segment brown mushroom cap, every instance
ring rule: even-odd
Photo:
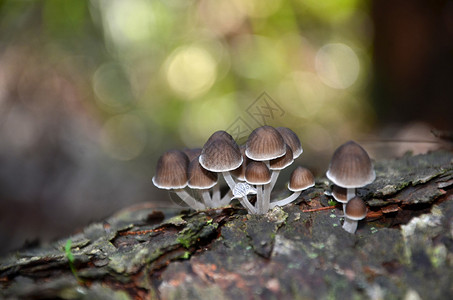
[[[189,163],[187,156],[181,151],[177,150],[171,150],[164,153],[159,159],[157,163],[155,176],[152,179],[152,181],[156,187],[163,189],[180,189],[184,188],[187,184],[188,180],[187,172]]]
[[[306,168],[299,166],[291,173],[290,181],[288,187],[289,190],[294,192],[298,192],[309,188],[315,185],[315,182],[314,177],[310,170]]]
[[[212,172],[205,169],[200,165],[198,157],[197,157],[191,161],[188,168],[188,187],[195,189],[208,189],[212,187],[217,183],[218,177],[217,173]]]
[[[272,170],[279,170],[283,169],[292,164],[294,160],[293,157],[293,153],[291,148],[289,147],[291,146],[286,145],[286,154],[278,158],[270,160],[270,165],[269,169]]]
[[[202,148],[184,148],[182,151],[186,154],[190,162],[195,158],[199,156],[201,154]]]
[[[303,152],[302,146],[300,141],[296,133],[290,129],[285,127],[277,127],[276,129],[282,136],[285,142],[291,149],[293,153],[293,159],[295,159],[300,156]]]
[[[271,180],[271,173],[269,169],[264,162],[254,161],[252,161],[247,164],[245,172],[245,176],[246,182],[250,184],[263,185],[269,183]]]
[[[236,169],[241,165],[243,160],[240,150],[236,143],[234,144],[225,139],[219,138],[221,139],[215,139],[210,142],[205,144],[199,157],[199,161],[202,167],[210,171],[215,172],[221,172],[230,171]]]
[[[273,159],[280,157],[284,155],[286,151],[286,145],[280,133],[274,128],[268,125],[257,128],[250,134],[246,143],[246,156],[253,160],[260,161],[265,161]]]
[[[347,188],[355,188],[364,186],[374,181],[375,177],[375,173],[370,159],[366,151],[358,144],[353,141],[350,141],[337,148],[332,157],[326,176],[330,180],[336,185]]]
[[[355,220],[360,220],[365,218],[366,217],[367,209],[365,202],[360,198],[356,196],[356,197],[353,198],[346,204],[345,215],[348,219]]]
[[[347,203],[347,189],[336,185],[333,185],[332,190],[332,195],[336,201],[340,202],[341,203]]]

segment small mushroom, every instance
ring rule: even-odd
[[[345,216],[344,222],[342,228],[346,231],[353,234],[356,232],[358,221],[363,219],[366,217],[367,209],[365,202],[360,198],[356,196],[349,200],[346,205],[345,212]]]
[[[155,176],[152,179],[153,184],[157,187],[161,189],[174,190],[177,195],[187,204],[194,209],[204,209],[203,205],[197,201],[184,190],[188,183],[188,174],[187,176],[189,162],[188,158],[182,151],[176,150],[169,150],[160,157],[157,163]]]
[[[289,186],[288,184],[288,189],[293,192],[293,194],[284,199],[270,203],[270,207],[271,209],[277,206],[283,206],[292,202],[300,196],[301,192],[315,185],[315,180],[313,175],[309,169],[299,166],[292,172],[290,179]]]
[[[257,200],[255,205],[256,213],[260,214],[264,214],[268,211],[269,207],[269,203],[267,201],[264,197],[263,186],[271,182],[271,174],[268,168],[265,163],[256,161],[252,161],[246,166],[245,177],[247,183],[256,187],[257,193]]]
[[[234,189],[235,183],[229,172],[241,166],[243,159],[239,147],[231,136],[227,133],[223,131],[219,131],[212,135],[205,144],[199,157],[199,161],[202,167],[212,172],[222,173],[223,176],[231,191]]]
[[[366,151],[358,144],[353,141],[350,141],[337,148],[333,155],[327,172],[326,173],[327,178],[335,184],[340,187],[346,188],[346,201],[348,201],[355,196],[355,189],[366,185],[374,181],[376,176],[370,159]],[[343,210],[345,210],[345,202],[343,205]]]
[[[291,148],[293,155],[293,159],[295,159],[299,157],[303,152],[303,147],[302,149],[301,143],[296,133],[290,129],[285,127],[277,127],[276,130],[280,133],[283,138],[285,143]]]
[[[336,185],[333,185],[332,188],[332,192],[331,194],[336,201],[342,203],[346,204],[348,202],[347,195],[347,189]]]
[[[281,134],[273,127],[265,125],[257,128],[251,132],[247,140],[245,153],[248,158],[255,161],[261,161],[265,163],[269,169],[270,165],[270,160],[284,156],[286,152],[286,144]],[[268,204],[270,201],[270,197],[271,187],[269,182],[264,189],[264,203],[263,210],[268,210]]]
[[[192,189],[200,190],[202,198],[206,208],[209,207],[219,207],[221,204],[212,200],[209,190],[217,184],[218,177],[217,173],[212,172],[205,169],[200,165],[198,156],[190,162],[188,169],[188,187]]]

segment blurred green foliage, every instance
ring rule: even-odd
[[[99,141],[107,154],[119,160],[130,160],[147,153],[171,146],[201,146],[206,138],[215,130],[232,128],[239,117],[252,129],[260,125],[248,110],[263,91],[285,112],[281,117],[268,117],[261,120],[271,125],[290,127],[299,134],[305,147],[314,151],[329,153],[344,137],[369,130],[373,123],[373,115],[368,103],[366,91],[369,75],[372,31],[366,3],[355,0],[330,1],[217,1],[101,0],[83,1],[75,0],[11,1],[1,0],[0,5],[0,28],[2,53],[9,48],[30,47],[25,53],[35,56],[75,84],[79,99],[88,113],[99,120],[102,133]]]

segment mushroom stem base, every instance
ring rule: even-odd
[[[199,202],[191,196],[183,189],[177,189],[179,190],[175,190],[175,193],[188,205],[193,209],[197,210],[201,210],[205,208],[204,205]]]
[[[349,219],[350,218],[345,217],[344,222],[342,228],[346,231],[352,234],[354,234],[356,231],[358,223],[358,221]]]
[[[284,199],[278,201],[272,202],[270,204],[270,208],[272,209],[276,206],[283,206],[292,202],[298,198],[300,196],[301,192],[300,190],[299,192],[295,192],[291,195]]]

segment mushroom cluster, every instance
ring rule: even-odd
[[[349,141],[337,148],[332,157],[326,176],[333,184],[332,195],[335,200],[343,204],[343,209],[345,221],[342,228],[351,233],[355,233],[358,220],[363,219],[366,214],[366,206],[362,199],[356,196],[356,189],[372,183],[375,179],[376,175],[372,164],[370,158],[365,150],[360,145],[353,141]]]
[[[255,129],[249,136],[245,145],[239,146],[229,133],[222,131],[217,131],[208,139],[203,148],[167,151],[159,158],[153,182],[158,188],[174,190],[183,201],[193,209],[215,208],[228,205],[232,199],[236,199],[252,214],[264,214],[271,208],[288,204],[297,199],[302,191],[314,185],[314,178],[311,172],[306,168],[298,167],[293,171],[288,187],[293,194],[282,200],[271,202],[271,193],[277,181],[280,171],[293,163],[296,158],[302,154],[303,150],[299,139],[293,131],[285,127],[275,128],[267,125]],[[223,177],[229,188],[228,192],[221,198],[218,180],[219,174]],[[197,196],[192,196],[186,191],[186,187],[199,191]],[[252,204],[250,195],[256,195],[256,201]]]

